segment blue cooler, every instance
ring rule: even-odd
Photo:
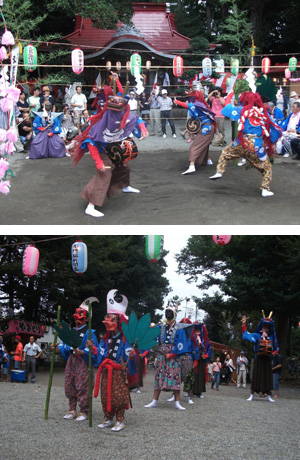
[[[11,370],[11,381],[19,381],[23,382],[25,381],[26,371],[24,370]]]

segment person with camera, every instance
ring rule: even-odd
[[[68,105],[68,104],[63,105],[63,110],[64,114],[61,126],[62,132],[61,130],[60,136],[65,143],[69,141],[75,137],[78,133],[78,128],[75,126],[73,116],[73,112]]]

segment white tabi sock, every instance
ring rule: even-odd
[[[158,401],[154,399],[153,399],[151,403],[147,405],[146,405],[143,407],[149,408],[154,407],[158,407]]]
[[[254,395],[252,393],[249,398],[248,397],[247,401],[252,401],[254,399]]]
[[[185,408],[181,406],[179,401],[175,401],[175,408],[181,410],[185,410]]]

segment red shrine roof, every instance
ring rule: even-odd
[[[119,30],[98,29],[94,28],[90,19],[77,18],[74,32],[64,37],[68,41],[75,46],[85,48],[86,53],[90,52],[101,51],[101,48],[111,47],[114,42],[123,39],[127,41],[131,38],[147,44],[151,47],[161,52],[166,52],[185,51],[189,46],[189,39],[179,33],[176,28],[174,14],[170,12],[166,4],[158,3],[132,3],[134,13],[132,18],[133,26],[127,26],[119,22],[117,26]]]

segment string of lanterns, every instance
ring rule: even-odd
[[[30,72],[34,71],[37,66],[37,48],[31,44],[25,46],[24,51],[24,65],[26,70]],[[75,48],[71,54],[71,59],[72,69],[74,73],[79,74],[83,72],[84,68],[84,52],[79,48]],[[131,56],[129,61],[126,62],[125,67],[126,71],[130,71],[134,76],[134,69],[138,68],[140,74],[142,66],[142,57],[135,51]],[[174,76],[179,78],[183,74],[184,66],[183,58],[179,55],[176,55],[173,60],[173,72]],[[213,69],[212,59],[206,56],[202,61],[202,70],[204,77],[211,77]],[[291,77],[291,72],[294,72],[297,68],[297,58],[293,56],[289,60],[289,67],[285,69],[285,78],[288,79]],[[233,76],[238,76],[240,66],[238,58],[231,58],[230,71]],[[262,60],[262,73],[266,75],[268,74],[271,68],[271,59],[265,56]],[[218,62],[218,69],[221,73],[224,72],[224,60],[220,59]],[[110,72],[113,67],[111,61],[106,61],[105,69]],[[117,61],[115,67],[118,72],[122,69],[122,65],[120,61]],[[151,70],[151,61],[147,60],[145,66],[147,70]]]

